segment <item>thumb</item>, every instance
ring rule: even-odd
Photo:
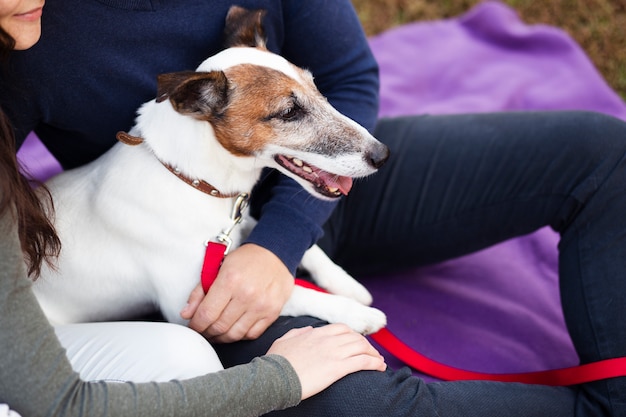
[[[183,319],[188,320],[192,318],[195,312],[200,304],[204,298],[205,294],[202,287],[200,282],[192,291],[188,299],[187,304],[181,311],[180,315]]]

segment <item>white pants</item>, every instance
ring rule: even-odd
[[[86,323],[55,326],[55,331],[65,349],[74,370],[80,374],[82,379],[91,381],[98,380],[144,382],[152,381],[161,382],[176,379],[186,379],[224,369],[211,345],[198,333],[184,326],[159,322],[103,322],[101,323]]]

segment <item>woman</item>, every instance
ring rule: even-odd
[[[15,142],[11,126],[4,113],[0,112],[0,243],[0,339],[2,377],[0,383],[0,403],[9,403],[12,408],[26,416],[47,415],[98,415],[129,416],[186,415],[251,416],[291,406],[323,389],[329,384],[351,372],[365,369],[384,370],[383,358],[362,337],[340,325],[318,329],[304,328],[295,330],[277,341],[265,355],[249,364],[188,380],[147,384],[85,382],[73,371],[53,330],[41,312],[31,291],[24,262],[26,258],[30,275],[36,276],[43,261],[53,263],[61,245],[44,213],[44,205],[50,201],[40,202],[24,177],[20,175],[15,155]],[[39,38],[42,1],[0,0],[0,43],[2,51],[30,48]],[[193,358],[202,361],[207,353],[206,349],[197,352]],[[186,332],[196,335],[192,330],[183,329],[177,336],[187,340]],[[167,342],[167,332],[161,337]],[[203,369],[201,363],[195,373]]]
[[[260,220],[252,241],[229,254],[217,279],[242,280],[260,288],[250,303],[235,293],[223,295],[232,302],[222,311],[211,311],[214,301],[195,292],[183,314],[191,319],[191,326],[212,340],[240,342],[214,345],[225,366],[246,362],[266,351],[275,339],[293,327],[324,324],[306,317],[275,319],[279,308],[258,306],[258,300],[282,301],[301,251],[325,230],[321,245],[352,273],[374,272],[449,259],[549,224],[561,234],[560,270],[564,311],[572,339],[584,363],[626,354],[625,300],[626,238],[625,198],[626,167],[622,159],[626,152],[626,124],[598,113],[518,113],[413,117],[379,121],[374,134],[391,148],[392,158],[376,175],[355,184],[349,196],[334,206],[302,198],[303,193],[281,178],[269,177],[254,196]],[[18,124],[19,142],[32,128],[67,169],[94,158],[113,143],[115,131],[129,127],[138,104],[153,97],[156,73],[190,69],[220,47],[219,33],[231,1],[183,2],[176,0],[71,0],[51,3],[42,43],[13,59],[26,100],[14,95],[5,100]],[[573,416],[626,415],[626,377],[568,388],[472,381],[426,384],[406,371],[358,372],[346,376],[316,396],[275,414],[318,416]],[[377,91],[376,66],[349,0],[283,1],[251,0],[238,2],[247,8],[267,8],[266,27],[269,48],[313,72],[317,85],[335,107],[367,127],[374,129]]]

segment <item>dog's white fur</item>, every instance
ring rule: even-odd
[[[312,194],[322,198],[312,185],[276,162],[275,154],[287,154],[339,175],[359,177],[373,173],[376,168],[366,161],[368,152],[380,152],[381,146],[367,131],[333,109],[317,91],[309,74],[266,50],[262,47],[231,47],[205,61],[196,71],[224,74],[228,82],[228,107],[250,98],[255,106],[264,105],[268,93],[263,91],[254,98],[238,97],[239,89],[245,82],[244,72],[255,67],[271,75],[277,73],[282,82],[295,83],[290,95],[266,104],[290,111],[297,100],[299,111],[305,108],[306,116],[292,123],[277,116],[264,121],[270,126],[257,135],[253,120],[247,134],[252,144],[239,145],[235,152],[218,137],[217,127],[196,111],[178,108],[178,103],[166,94],[165,100],[152,100],[141,107],[131,135],[143,138],[144,142],[136,147],[119,143],[98,159],[83,167],[60,174],[47,183],[55,204],[55,224],[63,245],[56,270],[46,267],[34,285],[35,294],[49,319],[55,323],[113,320],[137,316],[159,308],[168,321],[184,323],[179,314],[199,279],[206,241],[230,226],[233,199],[210,196],[185,183],[164,167],[163,163],[176,167],[187,177],[205,180],[224,193],[250,192],[264,166],[273,167],[296,179]],[[364,304],[372,303],[369,292],[328,258],[317,246],[305,254],[303,263],[319,286],[331,291],[330,295],[296,286],[281,315],[312,315],[331,322],[342,322],[363,333],[371,333],[384,326],[387,321],[383,313]],[[232,231],[233,244],[238,246],[250,225],[243,224]],[[341,145],[327,144],[328,140],[341,141]]]

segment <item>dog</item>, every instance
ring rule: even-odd
[[[45,266],[39,279],[34,282],[34,291],[49,320],[55,324],[115,320],[144,315],[158,308],[167,321],[185,324],[179,313],[199,280],[207,240],[227,230],[233,246],[237,246],[254,223],[246,214],[240,226],[231,217],[234,203],[249,194],[265,167],[275,168],[298,182],[310,195],[329,201],[349,192],[353,179],[373,174],[388,158],[389,150],[355,122],[337,112],[317,90],[311,74],[266,49],[262,23],[264,12],[232,7],[226,18],[226,49],[204,61],[196,70],[159,75],[157,97],[139,107],[133,129],[118,136],[122,139],[98,159],[82,167],[63,172],[46,183],[55,204],[54,224],[64,245],[54,268]],[[373,301],[368,291],[315,246],[305,253],[302,263],[316,283],[331,294],[296,286],[281,315],[311,315],[330,322],[341,322],[366,335],[386,326],[386,317],[380,310],[367,306]]]

